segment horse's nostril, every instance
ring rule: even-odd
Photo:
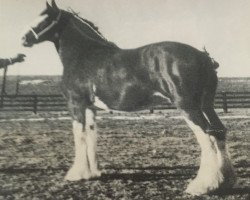
[[[28,43],[27,38],[28,37],[25,36],[21,37],[21,42],[24,46],[28,46]]]

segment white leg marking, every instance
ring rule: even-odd
[[[234,176],[232,167],[231,162],[227,153],[225,145],[225,141],[219,141],[214,137],[207,134],[198,126],[189,120],[185,118],[186,122],[193,131],[201,148],[201,156],[200,167],[197,175],[195,179],[191,181],[187,188],[186,192],[192,195],[200,195],[208,193],[214,191],[219,188],[227,186],[229,187],[233,186],[225,183],[232,179],[227,177]]]
[[[94,106],[96,106],[96,107],[101,109],[106,110],[108,111],[109,109],[107,105],[102,101],[98,98],[100,97],[95,96]]]
[[[90,172],[88,164],[87,156],[87,152],[86,133],[83,129],[83,124],[76,121],[73,121],[73,129],[75,148],[75,155],[74,162],[71,168],[68,172],[65,178],[67,180],[74,181],[82,179],[89,179],[90,177]]]
[[[232,165],[232,164],[226,143],[225,141],[216,139],[215,137],[211,136],[210,137],[211,139],[214,143],[216,150],[217,154],[218,164],[223,175],[223,187],[225,188],[229,188],[233,187],[236,181],[236,177],[234,169]]]
[[[91,176],[92,177],[99,177],[101,174],[102,173],[98,170],[96,156],[97,137],[97,128],[95,120],[95,114],[92,110],[88,109],[86,109],[86,119],[85,128],[87,135],[86,139],[87,143],[87,154],[90,168]]]

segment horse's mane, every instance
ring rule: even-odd
[[[108,41],[99,30],[99,28],[92,22],[80,16],[79,13],[76,12],[71,8],[70,7],[66,10],[74,16],[82,21],[88,25],[103,39],[108,42],[111,46],[118,47],[115,43]]]

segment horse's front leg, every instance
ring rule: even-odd
[[[75,147],[75,155],[74,162],[72,166],[65,177],[66,180],[72,181],[76,181],[82,179],[89,179],[91,176],[88,162],[87,153],[87,134],[85,130],[84,131],[85,124],[82,123],[76,120],[73,120],[73,131]]]
[[[85,113],[86,119],[85,128],[87,135],[86,139],[87,145],[87,157],[88,159],[91,176],[92,177],[98,177],[102,174],[101,173],[98,169],[96,157],[97,138],[97,128],[95,116],[96,114],[95,110],[89,109],[87,108]]]
[[[95,111],[89,108],[84,109],[79,106],[78,105],[77,109],[71,109],[73,118],[73,131],[75,147],[75,155],[74,162],[72,166],[68,172],[65,178],[67,180],[74,181],[82,179],[88,179],[92,177],[98,177],[102,174],[98,169],[97,165],[96,154],[97,129],[95,118]],[[76,111],[78,112],[73,112]]]

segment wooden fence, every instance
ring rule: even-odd
[[[235,108],[250,108],[250,92],[218,92],[216,95],[214,105],[215,108],[221,108],[226,114],[228,111],[228,109]],[[168,104],[164,105],[165,104],[157,106],[156,106],[150,110],[152,113],[154,109],[160,109],[175,108],[174,105]]]
[[[55,95],[5,95],[1,97],[0,111],[30,111],[35,113],[45,111],[67,111],[67,104],[65,100],[61,94],[57,94]],[[228,109],[235,108],[250,108],[250,92],[221,92],[217,94],[215,100],[215,108],[220,108],[224,110],[224,112],[228,112]],[[175,109],[174,105],[170,104],[162,104],[160,105],[156,105],[151,108],[149,112],[152,112],[157,109],[157,110],[162,109]]]
[[[37,95],[33,94],[35,95],[4,95],[1,99],[0,110],[3,111],[30,111],[36,113],[39,111],[66,111],[67,109],[67,104],[65,100],[62,95],[58,94],[54,95]]]
[[[216,94],[215,103],[215,108],[222,108],[226,114],[228,111],[228,109],[233,108],[250,108],[250,92],[222,92]]]

